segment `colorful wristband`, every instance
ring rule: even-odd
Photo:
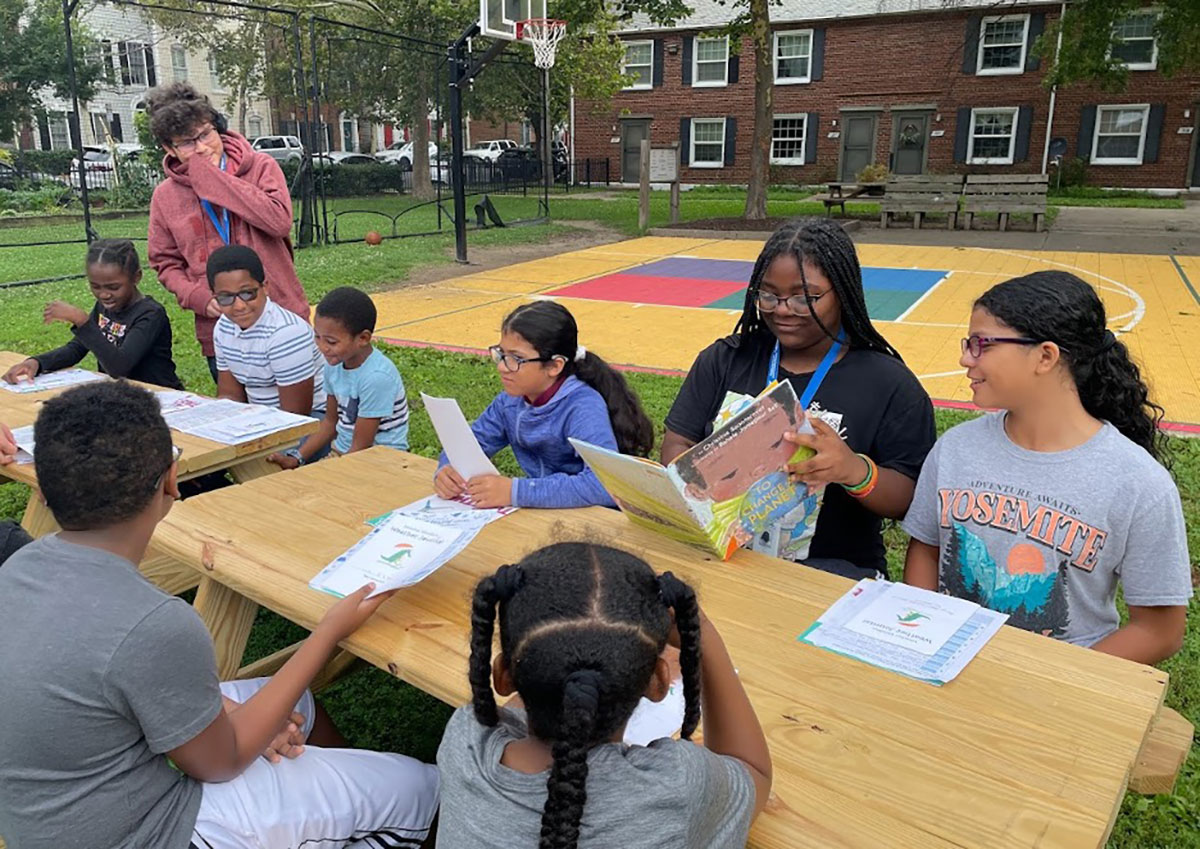
[[[871,494],[878,482],[878,468],[874,461],[866,455],[861,453],[856,455],[865,461],[868,467],[868,472],[863,481],[856,485],[852,486],[844,486],[845,491],[853,497],[860,499],[864,498]]]

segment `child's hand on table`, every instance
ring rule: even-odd
[[[512,478],[495,475],[484,475],[472,478],[466,485],[466,490],[473,506],[477,508],[497,508],[511,506],[512,502]]]
[[[13,434],[6,424],[0,423],[0,465],[7,465],[13,462],[18,449]]]
[[[288,470],[293,470],[297,468],[301,465],[300,460],[296,457],[281,453],[272,453],[267,458],[268,462],[278,465],[281,469]]]
[[[435,491],[438,496],[447,500],[454,500],[464,493],[467,487],[467,481],[452,467],[448,465],[438,470],[434,481]]]
[[[370,583],[340,600],[329,608],[311,634],[331,639],[335,643],[339,642],[352,634],[367,621],[380,605],[395,594],[395,590],[382,593],[372,598],[367,598],[375,589],[375,585]]]
[[[5,372],[2,379],[9,384],[15,384],[22,380],[32,380],[38,373],[40,369],[38,361],[31,357],[12,367]]]
[[[78,307],[62,301],[52,301],[45,306],[43,315],[44,323],[49,324],[55,321],[64,321],[77,327],[85,323],[90,319],[88,313]]]

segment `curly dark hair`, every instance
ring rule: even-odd
[[[121,380],[85,383],[45,402],[34,425],[38,485],[58,524],[65,530],[92,530],[111,526],[136,517],[151,502],[157,483],[171,466],[173,453],[171,433],[161,414],[159,402],[152,393]]]
[[[839,301],[842,325],[852,348],[874,350],[902,360],[899,353],[875,328],[870,320],[863,287],[861,269],[853,242],[839,224],[829,219],[795,219],[781,225],[766,242],[754,266],[744,302],[743,313],[733,331],[745,337],[757,334],[770,334],[758,311],[757,300],[763,277],[770,264],[779,256],[790,253],[799,264],[803,290],[808,294],[808,283],[804,271],[804,262],[808,261],[822,271],[829,280]],[[811,303],[807,307],[814,321],[830,339],[836,335],[823,325]]]
[[[150,118],[150,130],[161,145],[168,146],[175,139],[193,134],[198,126],[209,121],[221,132],[226,131],[223,117],[212,105],[207,96],[200,93],[190,83],[178,82],[153,88],[146,97],[146,110]]]
[[[1064,271],[1050,270],[1036,272],[1000,283],[983,294],[974,304],[1027,338],[1056,343],[1073,379],[1083,406],[1089,415],[1108,422],[1166,466],[1170,465],[1165,435],[1159,427],[1164,414],[1163,409],[1149,399],[1149,390],[1126,345],[1108,331],[1105,308],[1095,289],[1077,276]]]
[[[574,375],[597,391],[605,400],[618,449],[623,453],[646,457],[654,446],[654,429],[636,393],[629,385],[625,377],[596,354],[587,351],[581,360],[575,360],[579,342],[578,327],[575,318],[565,307],[554,301],[540,300],[517,307],[502,322],[502,332],[513,332],[524,338],[543,357],[562,357],[565,363],[562,375]]]
[[[506,565],[477,584],[473,599],[469,675],[476,719],[485,726],[496,726],[498,713],[491,684],[491,660],[494,625],[498,610],[501,649],[527,712],[530,733],[551,745],[553,764],[548,778],[539,849],[575,849],[586,797],[587,753],[616,734],[628,721],[650,681],[670,631],[672,609],[680,637],[680,660],[684,684],[685,709],[682,736],[689,739],[700,719],[700,616],[694,591],[668,572],[658,577],[646,562],[623,550],[580,542],[555,544],[535,551],[517,565]]]
[[[374,332],[377,318],[377,311],[370,296],[355,287],[344,286],[333,289],[324,296],[316,307],[316,315],[336,321],[352,336],[356,336],[364,331]]]

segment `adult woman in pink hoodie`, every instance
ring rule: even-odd
[[[275,303],[309,320],[309,304],[294,267],[290,234],[293,222],[292,204],[287,184],[278,163],[268,155],[255,151],[243,136],[228,129],[224,119],[204,96],[187,83],[177,83],[153,89],[147,99],[151,130],[166,152],[162,165],[168,178],[157,187],[151,201],[147,257],[163,285],[175,295],[180,305],[194,313],[196,335],[215,381],[216,375],[212,336],[214,323],[220,314],[207,282],[205,268],[210,253],[225,244],[240,244],[252,248],[261,258]]]

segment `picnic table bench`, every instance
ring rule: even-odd
[[[840,182],[829,182],[828,187],[828,194],[821,198],[825,208],[826,217],[831,217],[833,206],[839,206],[841,215],[845,215],[845,205],[846,201],[866,196],[873,197],[881,196],[884,192],[885,184],[880,182],[862,183],[857,184]]]
[[[455,706],[467,703],[471,589],[478,579],[551,540],[607,538],[695,585],[702,605],[721,632],[764,728],[774,763],[773,797],[751,831],[749,846],[776,849],[990,848],[1097,849],[1105,844],[1127,787],[1155,793],[1170,789],[1191,743],[1191,725],[1161,704],[1169,679],[1165,672],[1005,626],[955,681],[939,688],[800,643],[795,639],[853,584],[844,578],[744,550],[727,562],[633,525],[616,511],[590,507],[582,510],[521,510],[485,527],[474,542],[431,576],[391,598],[342,648]],[[308,629],[314,626],[335,599],[307,587],[315,573],[369,531],[364,520],[429,494],[435,461],[385,448],[374,448],[192,498],[176,507],[156,531],[155,544],[202,576],[195,607],[212,632],[223,678],[262,670],[239,665],[259,604]]]
[[[972,229],[975,213],[998,213],[1000,231],[1006,231],[1011,213],[1032,213],[1036,232],[1042,232],[1047,205],[1048,175],[1018,175],[972,174],[967,176],[963,191],[965,220],[965,229]]]
[[[909,175],[892,177],[886,182],[886,192],[881,202],[880,227],[888,228],[892,214],[913,214],[913,228],[920,229],[925,214],[936,213],[946,213],[948,217],[947,229],[954,229],[956,225],[959,198],[962,191],[963,179],[962,175]]]

